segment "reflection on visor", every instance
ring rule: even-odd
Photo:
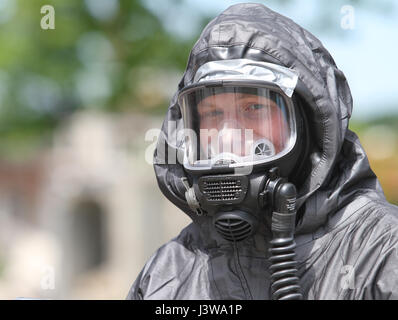
[[[180,100],[182,107],[185,128],[190,129],[191,135],[188,140],[188,157],[191,165],[206,165],[245,164],[277,157],[286,151],[291,145],[292,138],[295,133],[295,126],[292,107],[279,92],[265,87],[254,88],[230,86],[226,87],[202,87],[189,92],[182,96]]]

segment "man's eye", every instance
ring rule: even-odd
[[[245,109],[249,111],[254,111],[264,109],[266,106],[262,104],[251,104]]]
[[[213,118],[217,117],[224,114],[223,113],[223,112],[219,110],[213,110],[205,112],[204,111],[201,115],[201,118]]]

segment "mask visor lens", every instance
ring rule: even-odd
[[[246,165],[273,160],[288,152],[295,140],[295,121],[293,104],[290,99],[279,90],[266,87],[222,86],[201,86],[181,94],[179,100],[182,111],[185,129],[189,132],[186,141],[187,160],[191,166],[213,166],[229,164]]]

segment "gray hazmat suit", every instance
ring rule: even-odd
[[[184,196],[185,188],[180,179],[186,174],[181,164],[164,164],[161,144],[167,143],[167,133],[168,121],[176,121],[181,128],[181,114],[176,99],[179,90],[192,83],[196,70],[207,61],[244,58],[275,63],[294,70],[299,74],[299,81],[295,91],[303,100],[313,142],[306,164],[308,175],[298,189],[298,219],[295,236],[298,273],[304,299],[398,299],[398,208],[387,202],[377,178],[371,169],[366,155],[356,135],[347,128],[352,109],[352,99],[345,76],[336,66],[334,60],[318,39],[291,20],[259,4],[246,4],[232,5],[208,24],[192,49],[186,69],[177,92],[171,102],[162,129],[164,135],[159,138],[154,157],[154,168],[159,186],[164,195],[191,218],[192,222],[175,238],[158,249],[146,264],[129,291],[127,299],[270,299],[270,282],[267,235],[257,234],[239,243],[231,243],[220,237],[214,229],[209,217],[196,215],[187,204]]]

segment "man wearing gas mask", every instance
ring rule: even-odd
[[[186,70],[168,110],[154,157],[154,167],[159,186],[165,196],[193,220],[177,237],[160,248],[147,263],[130,289],[127,299],[398,299],[398,269],[397,244],[398,208],[387,202],[377,178],[370,168],[366,155],[356,135],[347,128],[352,109],[352,98],[345,78],[319,40],[289,19],[259,4],[238,4],[230,7],[206,26],[191,52]]]

